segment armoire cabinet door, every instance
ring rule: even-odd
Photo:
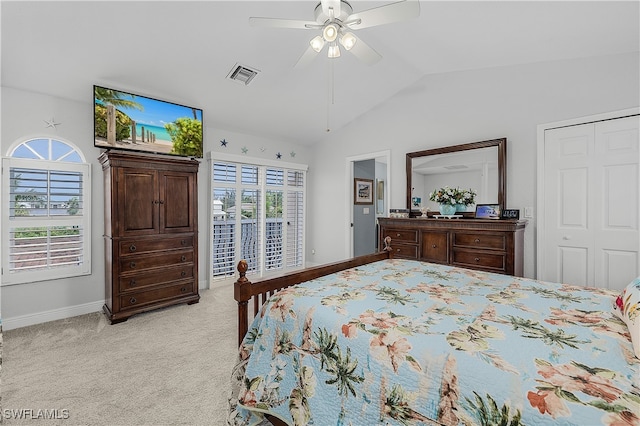
[[[193,212],[194,206],[194,199],[197,195],[195,192],[195,182],[193,173],[174,172],[159,172],[160,210],[160,233],[192,232],[196,228],[193,222],[197,216],[197,212]]]
[[[158,233],[159,229],[158,214],[158,182],[156,170],[125,168],[119,168],[118,173],[117,189],[118,193],[118,216],[121,236],[145,235]]]

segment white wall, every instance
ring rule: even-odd
[[[388,149],[391,153],[390,208],[405,208],[405,154],[409,152],[444,146],[504,137],[508,138],[507,151],[507,207],[523,209],[527,206],[535,207],[536,193],[536,132],[538,124],[640,106],[640,88],[639,55],[635,53],[602,57],[504,67],[425,76],[410,88],[399,93],[383,104],[360,117],[345,128],[330,134],[326,140],[314,146],[310,191],[311,197],[307,258],[312,263],[330,262],[346,257],[344,239],[348,231],[343,218],[347,209],[345,192],[345,171],[343,165],[335,159]],[[535,217],[528,224],[525,234],[525,277],[535,277]],[[309,253],[314,248],[315,256]]]
[[[104,244],[103,240],[104,198],[102,169],[97,159],[103,150],[93,147],[93,119],[92,88],[87,86],[87,102],[78,102],[11,88],[2,87],[0,100],[2,104],[0,154],[4,157],[14,142],[31,137],[46,136],[57,138],[71,142],[79,148],[92,165],[92,192],[91,196],[92,210],[92,275],[80,277],[39,282],[0,287],[2,322],[4,330],[101,310],[105,299],[104,278]],[[310,160],[310,148],[266,139],[207,126],[208,121],[205,110],[204,151],[221,152],[243,155],[242,148],[248,149],[246,155],[256,158],[276,159],[278,151],[282,154],[282,161],[307,164]],[[198,176],[199,268],[199,287],[204,288],[208,287],[209,265],[209,237],[207,224],[209,216],[209,162],[202,159]],[[60,124],[56,129],[47,128],[45,121],[53,118]],[[224,148],[220,142],[224,138],[228,145]]]

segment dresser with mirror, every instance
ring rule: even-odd
[[[503,138],[406,153],[406,180],[407,186],[406,207],[412,214],[407,218],[378,218],[380,243],[387,236],[391,237],[391,244],[395,257],[420,260],[523,277],[524,232],[527,221],[516,219],[476,219],[473,208],[450,217],[443,217],[433,204],[427,204],[431,190],[447,185],[452,187],[471,188],[477,193],[476,203],[497,204],[502,211],[506,206],[506,138]]]

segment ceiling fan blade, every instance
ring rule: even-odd
[[[281,28],[305,29],[322,28],[314,21],[292,20],[286,19],[272,18],[254,17],[250,17],[249,20],[250,25],[256,27]]]
[[[379,53],[372,48],[361,40],[361,39],[354,35],[356,42],[353,46],[349,51],[351,53],[362,62],[368,65],[372,65],[379,61],[382,57]]]
[[[303,68],[309,64],[316,56],[318,54],[310,45],[298,60],[296,64],[295,63],[294,68]]]
[[[411,19],[419,16],[420,12],[419,0],[404,0],[398,2],[385,5],[370,9],[357,13],[351,14],[348,19],[349,22],[356,21],[348,26],[353,30],[365,28]]]
[[[324,15],[331,18],[336,18],[340,16],[341,12],[341,0],[321,0],[321,3]],[[331,14],[330,9],[333,9],[333,14]]]

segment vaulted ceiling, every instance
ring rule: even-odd
[[[501,66],[640,51],[639,1],[530,1],[420,1],[421,13],[418,19],[358,30],[357,35],[384,57],[373,66],[364,65],[347,53],[332,61],[321,53],[306,68],[293,67],[317,32],[311,30],[258,28],[249,26],[249,16],[311,20],[318,1],[66,1],[1,1],[1,86],[23,89],[90,103],[94,83],[203,109],[205,126],[309,145],[325,138],[328,127],[334,132],[402,90],[407,90],[425,75]],[[248,86],[226,78],[236,63],[260,71]],[[391,1],[349,1],[356,13]]]

